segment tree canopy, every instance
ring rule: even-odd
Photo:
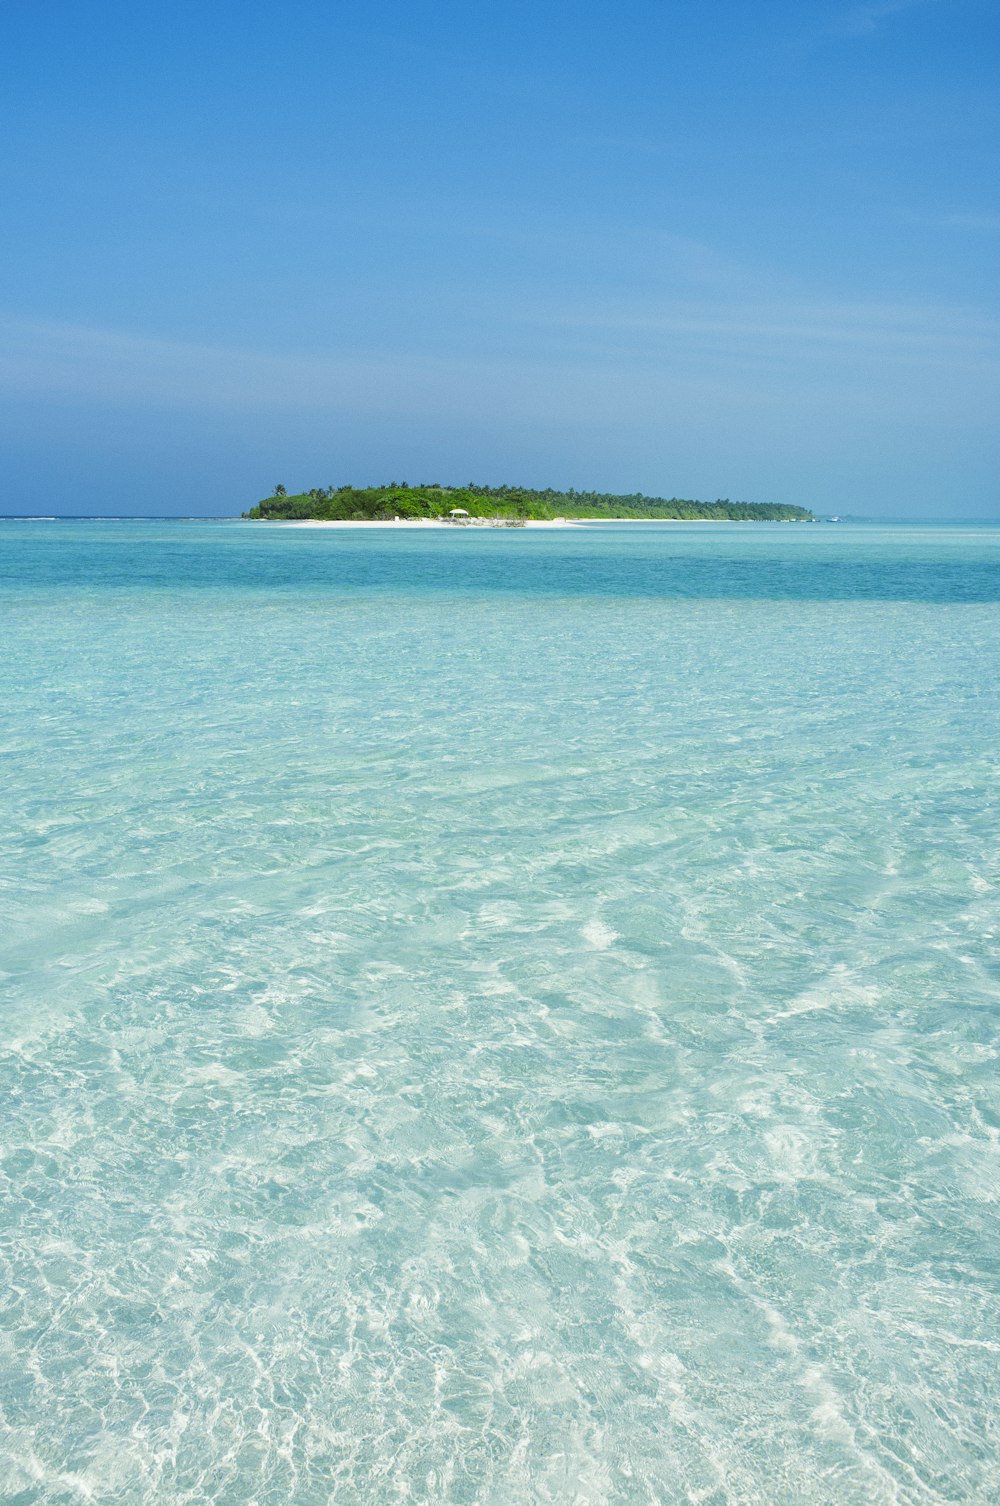
[[[366,487],[334,486],[288,495],[281,486],[242,516],[253,519],[355,521],[446,517],[452,509],[463,508],[473,517],[550,520],[556,517],[623,519],[726,519],[740,521],[807,521],[814,515],[806,508],[781,504],[717,500],[710,502],[689,499],[649,497],[641,493],[623,495],[550,489],[537,490],[511,485],[492,487],[470,483],[460,488],[431,483],[416,485],[391,482],[387,485]]]

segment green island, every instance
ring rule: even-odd
[[[242,516],[249,519],[344,521],[440,520],[459,523],[484,519],[515,526],[528,521],[551,521],[557,519],[644,519],[766,521],[814,521],[809,509],[789,505],[730,501],[724,498],[711,502],[684,499],[555,490],[534,490],[517,486],[488,487],[472,484],[462,487],[391,482],[385,486],[315,488],[307,492],[288,495],[282,485]]]

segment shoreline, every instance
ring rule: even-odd
[[[489,518],[471,519],[466,522],[455,522],[445,519],[368,519],[348,520],[259,518],[242,520],[283,528],[408,529],[434,528],[457,529],[481,529],[532,528],[557,529],[572,528],[591,523],[694,525],[707,525],[738,524],[742,526],[756,526],[762,522],[786,520],[753,520],[718,518],[631,518],[589,517],[584,518],[537,520],[531,519],[513,524],[495,522]]]
[[[297,528],[353,528],[399,529],[442,528],[456,530],[471,528],[505,529],[510,525],[486,519],[452,522],[447,519],[381,519],[349,520],[298,519],[256,519],[248,521],[269,523],[273,526]],[[513,526],[519,528],[558,528],[573,527],[582,520],[526,520]]]

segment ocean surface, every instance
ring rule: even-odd
[[[1000,526],[608,525],[566,530],[303,530],[236,522],[1,522],[0,533],[0,1499],[12,1506],[326,1506],[932,1506],[994,1506],[1000,1495]]]

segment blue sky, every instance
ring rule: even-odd
[[[0,6],[0,209],[4,222],[0,308],[0,412],[6,512],[235,514],[272,489],[395,479],[503,482],[801,503],[826,512],[1000,518],[1000,226],[998,20],[995,0],[887,0],[878,4],[702,3],[405,0],[135,4],[8,0]]]

